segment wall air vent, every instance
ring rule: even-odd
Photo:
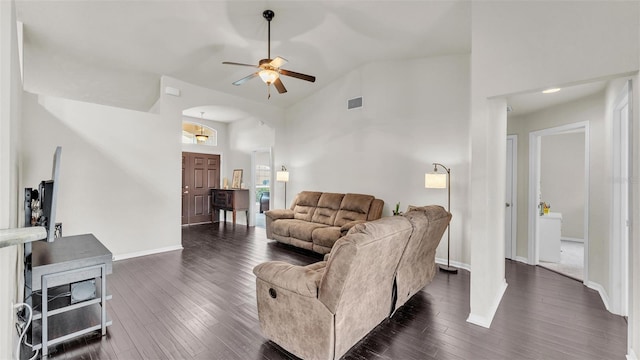
[[[172,87],[167,86],[166,88],[165,86],[165,92],[166,94],[179,97],[181,93],[179,89]]]
[[[363,105],[363,98],[361,97],[355,97],[357,98],[349,99],[348,102],[348,110],[359,108],[361,108]]]

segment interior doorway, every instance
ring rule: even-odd
[[[589,191],[589,122],[582,122],[531,132],[529,142],[530,147],[529,208],[529,263],[542,266],[584,282],[588,282],[588,215]]]
[[[204,154],[198,153],[182,152],[182,224],[187,225],[211,222],[211,189],[219,188],[220,180],[220,155]]]

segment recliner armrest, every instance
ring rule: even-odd
[[[280,219],[292,219],[294,218],[294,214],[293,210],[287,209],[273,209],[275,210],[271,210],[264,212],[265,215],[273,220]]]
[[[353,220],[355,221],[351,221],[341,226],[341,235],[344,236],[345,236],[352,227],[358,224],[367,222],[365,221],[367,220]]]
[[[318,287],[324,273],[324,267],[313,264],[307,267],[292,265],[288,263],[280,261],[273,261],[260,264],[253,268],[253,273],[260,279],[275,286],[291,291],[303,296],[308,297],[317,298],[318,291]]]

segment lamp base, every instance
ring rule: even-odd
[[[441,264],[439,266],[440,271],[446,272],[454,274],[457,274],[458,270],[458,269],[454,267]]]

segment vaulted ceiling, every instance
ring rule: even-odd
[[[471,4],[465,1],[157,1],[26,1],[16,0],[17,19],[24,23],[24,86],[27,91],[140,110],[148,110],[158,98],[160,76],[166,75],[204,87],[285,108],[306,97],[346,73],[366,63],[383,60],[408,59],[458,53],[469,53],[471,44]],[[290,62],[282,68],[317,76],[315,84],[283,76],[288,92],[284,94],[273,93],[268,101],[266,85],[257,78],[241,86],[233,86],[233,82],[251,73],[253,68],[222,65],[223,60],[253,64],[267,56],[267,23],[261,15],[265,9],[272,9],[276,13],[271,25],[272,57],[281,56]],[[393,68],[381,68],[380,72],[393,72]]]

